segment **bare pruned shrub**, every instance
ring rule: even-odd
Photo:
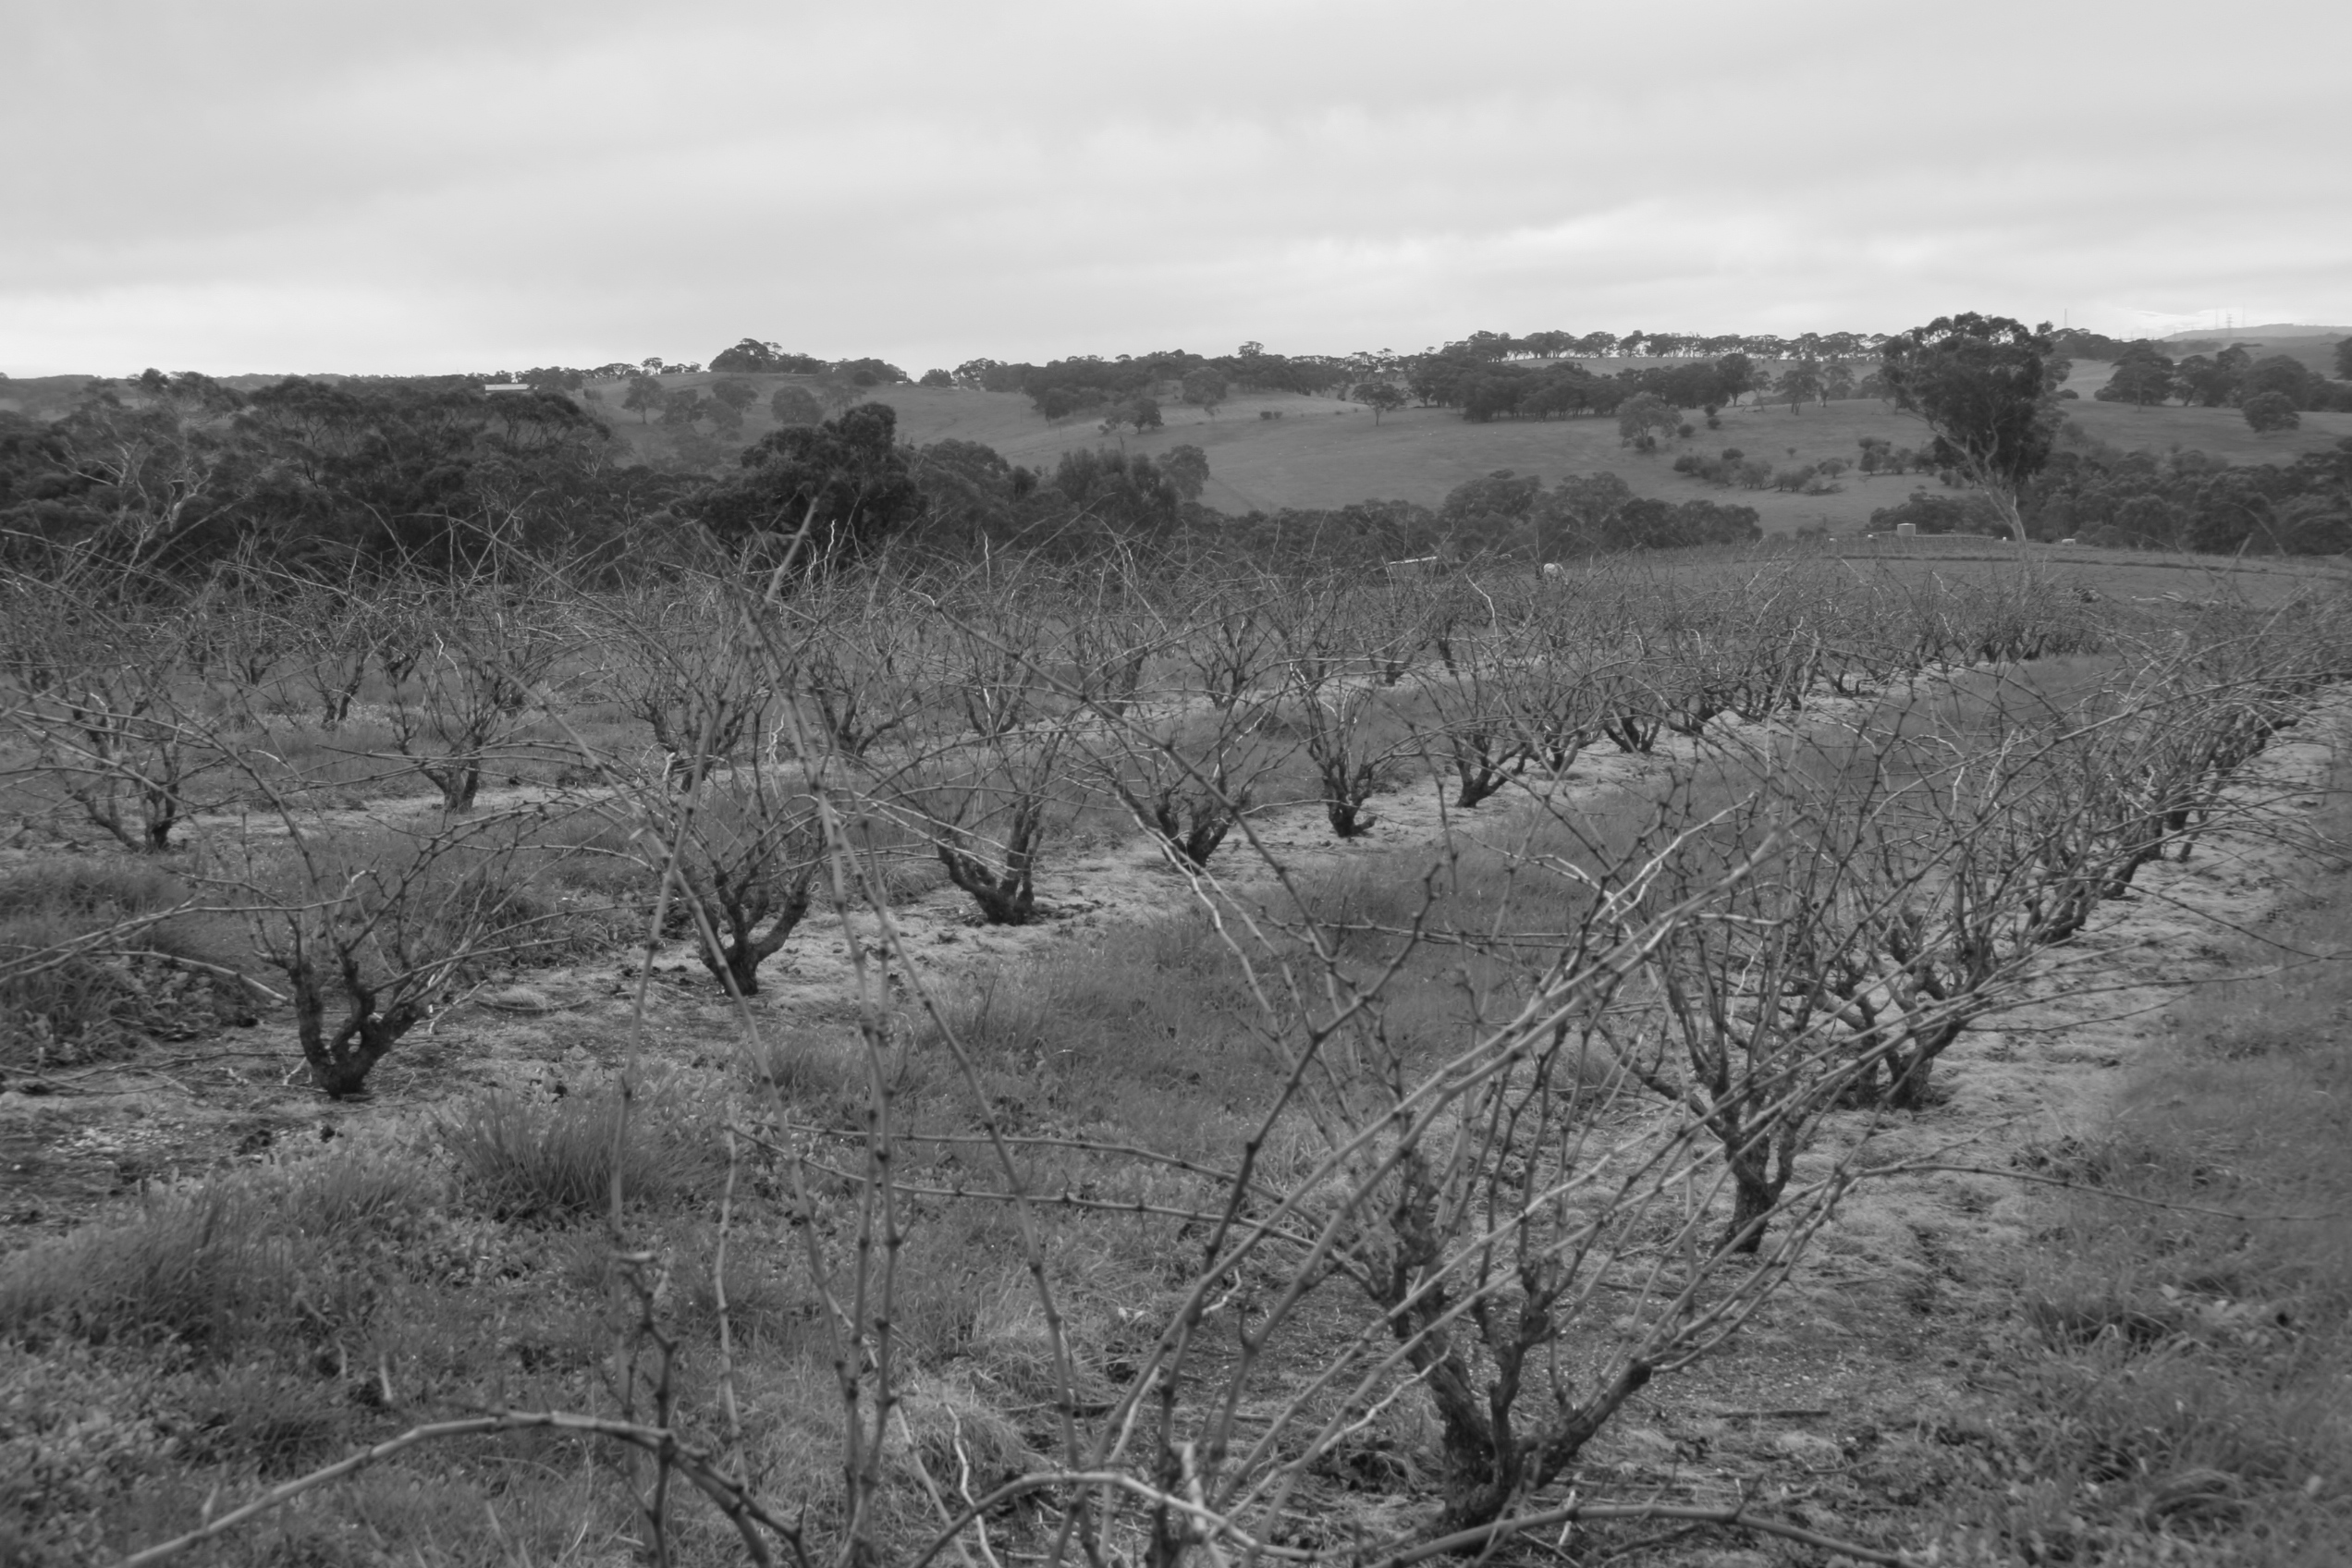
[[[1602,655],[1572,634],[1554,629],[1539,629],[1528,636],[1501,691],[1524,761],[1555,780],[1563,778],[1584,749],[1601,735],[1610,712],[1611,676]]]
[[[778,619],[765,635],[771,666],[790,672],[790,689],[807,708],[815,743],[823,743],[847,759],[864,760],[877,748],[902,739],[933,699],[932,668],[924,636],[930,608],[880,578],[832,580],[805,591],[772,612]]]
[[[293,671],[289,668],[299,655],[301,636],[286,611],[284,585],[265,571],[241,561],[218,572],[191,594],[186,611],[189,668],[221,692],[226,709],[250,717],[265,706]]]
[[[401,609],[414,641],[389,694],[388,717],[395,751],[438,790],[445,811],[471,810],[487,769],[548,706],[553,695],[548,681],[567,650],[567,631],[545,598],[553,585],[540,582],[524,588],[487,580],[424,595]]]
[[[257,954],[285,978],[301,1048],[314,1085],[332,1098],[361,1094],[371,1071],[409,1032],[455,998],[457,986],[493,961],[530,950],[550,939],[555,918],[523,895],[513,870],[536,815],[447,819],[433,827],[330,838],[288,811],[284,839],[248,839],[239,851],[210,858],[198,874],[245,916]]]
[[[1280,712],[1298,739],[1316,777],[1326,818],[1337,837],[1349,839],[1368,832],[1376,820],[1366,808],[1371,796],[1390,782],[1392,765],[1412,742],[1392,717],[1385,692],[1357,669],[1350,641],[1353,631],[1341,596],[1327,587],[1311,587],[1283,601],[1278,631],[1283,655]]]
[[[997,736],[993,741],[949,747],[911,767],[893,808],[927,839],[952,883],[972,898],[985,922],[994,925],[1023,925],[1036,916],[1035,879],[1042,850],[1062,805],[1068,735],[1057,726],[1041,733]]]
[[[1483,638],[1438,668],[1422,672],[1415,686],[1430,709],[1427,724],[1415,726],[1425,750],[1439,754],[1455,777],[1455,806],[1468,809],[1497,794],[1540,757],[1549,772],[1561,773],[1582,744],[1566,686],[1569,672],[1553,667],[1530,650]]]
[[[332,731],[349,720],[387,633],[386,618],[362,587],[353,583],[337,585],[304,583],[288,594],[280,611],[290,644],[291,680],[308,690],[321,728]]]
[[[1868,943],[1836,964],[1830,985],[1856,1033],[1875,1042],[1869,1071],[1856,1090],[1903,1109],[1925,1106],[1934,1063],[2042,952],[2069,941],[2087,927],[2102,901],[2124,895],[2139,868],[2194,835],[2249,753],[2239,742],[2244,693],[2180,682],[2174,671],[2140,672],[2126,665],[2077,698],[2060,704],[2028,684],[1995,675],[1977,689],[1954,688],[1903,705],[1875,736],[1864,732],[1875,766],[1895,780],[1868,854],[1880,886],[1903,896],[1881,900]]]
[[[1181,657],[1191,668],[1202,692],[1213,706],[1227,707],[1260,693],[1263,686],[1277,671],[1283,657],[1276,587],[1271,582],[1246,582],[1204,585],[1200,608],[1186,618],[1175,642]]]
[[[1366,666],[1383,686],[1395,686],[1413,671],[1425,654],[1437,647],[1451,663],[1452,646],[1451,632],[1459,617],[1459,606],[1451,583],[1421,576],[1381,583],[1351,594],[1353,616],[1361,629]]]
[[[640,854],[656,881],[669,876],[665,891],[678,917],[692,930],[698,957],[713,976],[741,997],[758,994],[760,965],[782,949],[811,907],[823,860],[818,770],[756,758],[723,779],[704,782],[681,798],[668,798],[668,791],[642,790],[625,802]]]
[[[606,684],[623,711],[645,726],[663,759],[661,779],[669,787],[692,790],[734,756],[747,740],[761,739],[790,668],[776,669],[771,646],[756,633],[759,609],[728,584],[687,582],[658,592],[606,599],[598,606],[609,629],[600,642],[606,651]]]
[[[2296,668],[2217,680],[2150,659],[2089,672],[1957,669],[1804,735],[1719,728],[1720,713],[1779,714],[1821,662],[1834,596],[1787,608],[1781,582],[1683,597],[1629,572],[1579,594],[1618,601],[1569,626],[1498,599],[1445,633],[1443,692],[1398,680],[1347,594],[1302,589],[1268,623],[1280,655],[1247,677],[1213,656],[1166,697],[1119,674],[1090,688],[1074,662],[1137,643],[1115,626],[1090,642],[1067,617],[1112,614],[1086,587],[1023,603],[1047,631],[953,643],[994,615],[940,593],[936,621],[858,631],[836,646],[921,645],[922,666],[986,684],[973,703],[950,689],[849,767],[832,724],[793,681],[767,741],[679,790],[626,779],[646,860],[691,886],[693,827],[768,820],[713,804],[766,778],[786,820],[816,804],[802,856],[852,905],[848,1006],[775,1040],[763,1009],[738,1011],[766,1105],[732,1118],[688,1228],[610,1197],[666,1179],[614,1174],[644,1128],[648,1003],[609,1101],[503,1118],[474,1144],[538,1211],[606,1213],[613,1374],[593,1409],[512,1410],[413,1428],[393,1443],[533,1427],[617,1448],[633,1536],[654,1560],[696,1546],[680,1499],[698,1493],[753,1561],[1140,1562],[1343,1557],[1397,1565],[1503,1550],[1516,1534],[1619,1516],[1775,1528],[1756,1506],[1611,1500],[1592,1443],[1642,1397],[1724,1347],[1786,1281],[1870,1159],[1868,1115],[1834,1149],[1810,1133],[1841,1100],[1918,1105],[1950,1040],[2010,1000],[2159,841],[2182,844],[2229,805],[2223,782],[2281,715]],[[1415,703],[1508,722],[1476,766],[1515,746],[1552,771],[1629,706],[1647,746],[1679,722],[1708,741],[1682,778],[1625,812],[1534,789],[1429,851],[1287,863],[1241,824],[1258,708],[1271,701],[1335,806],[1351,808]],[[865,851],[877,817],[923,839],[990,920],[1034,919],[1036,856],[1076,790],[1109,789],[1190,867],[1197,917],[1117,937],[1074,929],[1030,972],[1011,956],[975,989],[917,958]],[[313,893],[256,908],[282,924],[314,908],[318,953],[381,906],[307,872]],[[1892,638],[1827,678],[1864,681],[1868,661],[1978,656],[1949,614],[1917,644],[1890,596]],[[1374,1453],[1391,1459],[1390,1500],[1334,1520],[1325,1477]],[[745,641],[817,630],[775,590]],[[1147,1119],[1110,1117],[1133,1077]],[[183,1543],[252,1514],[209,1517]]]
[[[153,853],[172,849],[176,831],[216,792],[225,764],[210,740],[216,724],[203,710],[187,655],[190,622],[183,613],[136,605],[116,606],[91,597],[67,616],[44,623],[51,641],[26,667],[34,679],[15,705],[14,721],[43,766],[84,820],[128,848]]]
[[[1257,802],[1258,793],[1297,747],[1272,721],[1270,708],[1263,704],[1195,704],[1180,698],[1149,712],[1108,714],[1099,730],[1078,732],[1092,775],[1167,851],[1194,868],[1205,866],[1236,825]]]
[[[1145,681],[1152,666],[1181,640],[1182,631],[1172,625],[1135,562],[1121,561],[1119,570],[1070,574],[1059,586],[1047,628],[1052,650],[1045,672],[1053,688],[1084,709],[1113,719],[1133,711],[1146,697]]]
[[[1635,1392],[1719,1343],[1773,1287],[1833,1196],[1834,1182],[1780,1193],[1777,1212],[1795,1217],[1763,1269],[1728,1267],[1721,1220],[1691,1208],[1681,1184],[1708,1185],[1709,1137],[1695,1121],[1665,1121],[1631,1138],[1622,1110],[1641,1086],[1614,1062],[1597,1033],[1632,998],[1626,985],[1683,923],[1706,917],[1744,870],[1660,909],[1645,902],[1680,824],[1663,823],[1626,842],[1578,840],[1562,825],[1504,854],[1475,905],[1491,943],[1451,925],[1441,949],[1427,941],[1444,921],[1439,890],[1476,873],[1458,858],[1436,864],[1391,916],[1376,904],[1335,925],[1306,888],[1247,919],[1219,912],[1264,1004],[1259,1024],[1286,1092],[1250,1140],[1233,1182],[1252,1194],[1243,1212],[1207,1229],[1184,1310],[1185,1336],[1154,1352],[1152,1372],[1172,1378],[1189,1353],[1191,1327],[1222,1279],[1239,1270],[1267,1280],[1243,1343],[1257,1354],[1287,1332],[1309,1294],[1343,1283],[1359,1294],[1354,1340],[1317,1368],[1329,1405],[1294,1396],[1272,1414],[1273,1432],[1239,1435],[1215,1419],[1197,1460],[1205,1501],[1220,1517],[1278,1518],[1302,1469],[1400,1387],[1416,1387],[1434,1412],[1442,1458],[1438,1511],[1414,1532],[1427,1541],[1491,1524],[1562,1475]],[[1424,965],[1456,964],[1467,981],[1453,1028],[1428,1015]],[[1256,1370],[1245,1363],[1217,1373],[1212,1404],[1230,1408]],[[1508,939],[1522,920],[1548,933],[1539,954]]]
[[[1609,669],[1600,682],[1599,729],[1625,754],[1648,754],[1653,751],[1667,724],[1669,704],[1653,683],[1653,672],[1635,660],[1627,660]]]
[[[952,702],[971,733],[984,741],[995,741],[1049,715],[1050,692],[1043,665],[1048,644],[1040,605],[1031,598],[1026,583],[979,581],[969,583],[937,631],[934,689]]]
[[[1599,1031],[1626,1072],[1690,1116],[1721,1145],[1734,1200],[1720,1245],[1732,1253],[1756,1254],[1813,1128],[1876,1063],[1888,1040],[1843,1007],[1840,979],[1868,966],[1873,936],[1916,884],[1884,879],[1889,858],[1873,852],[1891,826],[1885,776],[1866,759],[1821,758],[1802,748],[1710,768],[1675,787],[1661,813],[1685,822],[1639,895],[1648,912],[1686,911],[1649,949],[1638,984],[1648,1006],[1625,1009]]]

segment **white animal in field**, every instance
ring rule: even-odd
[[[1390,582],[1395,582],[1434,575],[1440,567],[1442,557],[1436,556],[1386,562],[1384,570]]]
[[[1564,577],[1564,568],[1561,563],[1550,562],[1543,565],[1542,571],[1545,578],[1550,580],[1557,580]]]

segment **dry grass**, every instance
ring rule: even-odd
[[[2245,976],[2204,987],[2169,1015],[2167,1044],[2135,1069],[2108,1124],[2048,1155],[2051,1171],[2096,1189],[2052,1203],[2052,1225],[2020,1269],[2033,1336],[2022,1344],[1998,1449],[2019,1480],[2007,1496],[1962,1507],[1951,1537],[2044,1561],[2196,1561],[2295,1568],[2339,1562],[2352,1529],[2352,1408],[2341,1392],[2352,1374],[2352,991],[2342,933],[2352,886],[2340,861],[2313,887],[2310,905],[2278,921],[2236,955]],[[2335,795],[2324,825],[2339,838],[2352,827],[2352,802]],[[2117,1202],[2103,1193],[2190,1208]]]
[[[244,957],[241,935],[232,919],[195,913],[145,922],[189,900],[195,891],[174,869],[150,861],[97,854],[34,858],[0,872],[0,1068],[36,1071],[127,1054],[154,1035],[200,1033],[250,1015],[252,1000],[239,986],[206,970],[178,966],[178,960],[232,969]],[[27,962],[60,944],[123,926],[120,938],[58,963]]]
[[[532,1104],[508,1094],[488,1095],[441,1117],[434,1132],[454,1163],[461,1191],[497,1219],[574,1219],[606,1212],[619,1191],[626,1204],[660,1205],[710,1186],[713,1135],[677,1095],[653,1094],[632,1107],[610,1091],[566,1096],[551,1105]]]
[[[976,1062],[982,1086],[1001,1123],[1019,1133],[1097,1129],[1186,1158],[1228,1158],[1248,1117],[1273,1080],[1240,970],[1206,919],[1190,913],[1060,945],[1040,959],[984,966],[941,1009],[946,1023]],[[909,1105],[937,1132],[965,1132],[973,1126],[968,1089],[937,1066],[918,1084]],[[943,1043],[932,1030],[918,1037],[910,1053],[915,1062],[941,1057]]]
[[[217,1358],[285,1342],[314,1342],[361,1326],[374,1307],[368,1273],[350,1269],[347,1247],[362,1247],[417,1220],[440,1200],[440,1185],[397,1150],[362,1149],[307,1162],[152,1192],[128,1215],[0,1259],[0,1334],[42,1341],[55,1335],[95,1344],[163,1341]]]

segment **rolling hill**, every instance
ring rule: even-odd
[[[1679,451],[1715,453],[1730,446],[1781,465],[1855,458],[1865,435],[1916,447],[1929,439],[1924,424],[1873,399],[1849,399],[1792,414],[1785,406],[1725,409],[1719,431],[1705,430],[1651,458],[1621,447],[1614,421],[1595,419],[1468,423],[1455,410],[1406,408],[1376,420],[1369,408],[1331,398],[1275,394],[1238,396],[1211,417],[1195,408],[1164,404],[1165,427],[1141,435],[1106,436],[1092,417],[1048,423],[1019,394],[899,386],[875,388],[871,396],[898,410],[901,437],[921,445],[949,437],[983,442],[1017,463],[1050,470],[1065,451],[1116,444],[1152,456],[1182,443],[1203,447],[1213,472],[1203,501],[1226,511],[1334,507],[1366,498],[1401,498],[1433,506],[1459,483],[1501,469],[1541,475],[1549,484],[1571,473],[1613,471],[1641,494],[1674,500],[1704,498],[1755,506],[1768,533],[1820,523],[1844,533],[1866,525],[1872,509],[1900,502],[1922,478],[1847,474],[1844,492],[1821,496],[1720,489],[1671,471]],[[2240,462],[2281,461],[2352,435],[2352,413],[2309,413],[2299,430],[2258,436],[2234,409],[2137,409],[2090,398],[2113,367],[2086,363],[2069,385],[2082,395],[2068,412],[2089,435],[2126,449],[2195,447]],[[665,432],[619,414],[615,429],[648,457],[668,451]],[[763,384],[742,437],[748,442],[772,428],[766,412],[766,385],[787,377],[746,377]],[[664,377],[666,386],[698,386],[714,378],[703,375]]]
[[[1450,410],[1406,408],[1376,420],[1369,408],[1332,398],[1279,394],[1240,394],[1211,416],[1194,407],[1164,403],[1165,427],[1141,435],[1106,436],[1092,416],[1048,422],[1020,394],[906,386],[875,387],[870,396],[897,409],[901,437],[921,445],[952,437],[986,444],[1015,462],[1049,471],[1067,451],[1116,444],[1153,456],[1182,443],[1206,449],[1213,475],[1202,499],[1224,511],[1333,507],[1368,498],[1400,498],[1433,506],[1460,483],[1503,468],[1554,482],[1570,473],[1614,471],[1639,493],[1672,500],[1704,498],[1755,506],[1768,533],[1819,524],[1844,533],[1867,525],[1871,510],[1901,501],[1920,478],[1846,474],[1844,491],[1824,496],[1722,490],[1671,471],[1672,457],[1684,450],[1715,454],[1729,447],[1781,465],[1854,458],[1864,435],[1916,447],[1928,439],[1924,424],[1873,399],[1847,399],[1793,414],[1783,406],[1725,409],[1720,426],[1647,458],[1620,446],[1614,421],[1592,419],[1471,423]],[[2257,435],[2234,409],[2133,408],[2094,401],[2090,394],[2113,374],[2109,364],[2082,361],[2068,385],[2081,396],[2068,413],[2091,436],[2126,449],[2197,448],[2238,462],[2278,462],[2352,435],[2352,412],[2305,413],[2300,430]],[[0,409],[43,419],[59,417],[84,395],[90,377],[62,376],[0,381]],[[603,384],[588,401],[636,456],[674,462],[669,433],[620,410],[619,386]],[[739,442],[745,445],[774,428],[766,403],[774,387],[807,378],[751,375],[759,391]],[[2276,339],[2276,350],[2331,356],[2334,338]],[[662,377],[668,389],[703,388],[717,377],[705,373]],[[276,378],[235,377],[241,387]]]
[[[2352,325],[2267,324],[2227,330],[2193,329],[2172,334],[2159,340],[2169,344],[2211,339],[2251,343],[2257,340],[2267,342],[2288,339],[2321,338],[2332,342],[2352,335]]]

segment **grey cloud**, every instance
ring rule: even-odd
[[[165,358],[214,368],[384,368],[709,353],[743,332],[920,363],[1263,339],[1296,350],[1415,346],[1478,327],[1894,328],[1943,310],[2084,311],[2197,310],[2260,295],[2307,317],[2352,315],[2352,180],[2328,135],[2345,24],[2311,6],[2240,6],[2240,31],[2292,27],[2297,43],[2257,72],[2212,71],[2183,86],[2175,44],[2147,36],[2139,9],[1994,4],[1959,14],[1845,3],[1625,7],[1197,0],[1180,7],[913,3],[845,7],[582,5],[254,6],[47,7],[0,77],[12,143],[43,151],[0,172],[0,369],[125,369]]]

